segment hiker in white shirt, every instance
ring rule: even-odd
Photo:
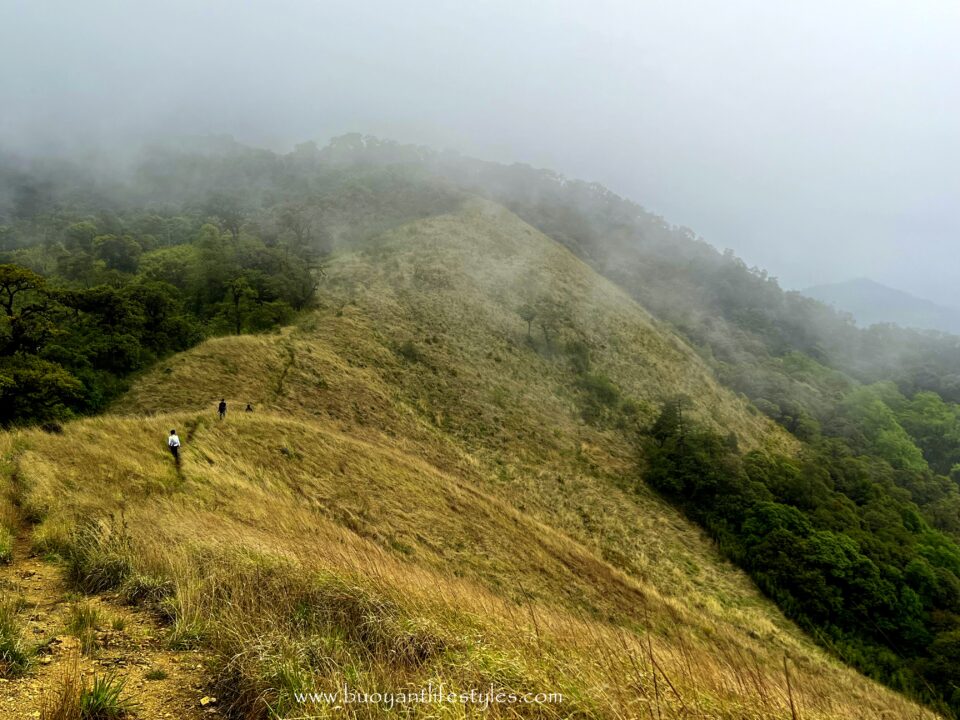
[[[179,463],[179,456],[180,440],[175,429],[171,429],[168,441],[168,445],[176,463]]]

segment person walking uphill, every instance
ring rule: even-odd
[[[179,464],[179,456],[180,440],[175,429],[171,429],[168,439],[168,445],[176,463]]]
[[[224,419],[227,411],[227,405],[224,399],[222,397],[219,403],[218,408],[219,419]]]

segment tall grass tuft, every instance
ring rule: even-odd
[[[114,675],[95,676],[88,686],[85,682],[80,693],[79,699],[80,719],[85,720],[119,720],[133,714],[135,707],[133,702],[124,697],[125,685],[125,680]]]
[[[8,528],[0,526],[0,564],[8,564],[13,561],[14,538],[13,534]]]
[[[80,698],[83,687],[78,664],[77,658],[74,654],[73,659],[64,665],[59,680],[56,685],[45,693],[41,701],[40,720],[83,720],[80,710]]]
[[[113,674],[95,675],[90,682],[85,681],[80,674],[78,660],[76,656],[65,665],[57,685],[43,697],[39,716],[41,720],[121,720],[136,716],[137,704],[125,697],[126,684],[124,680]]]
[[[21,608],[21,602],[19,598],[4,595],[0,600],[0,677],[12,677],[23,674],[30,666],[30,654],[23,640],[22,625],[19,616]]]
[[[93,654],[98,648],[97,632],[100,628],[102,621],[100,612],[96,606],[88,601],[78,601],[71,606],[68,618],[67,627],[68,631],[78,639],[83,653],[89,655]]]
[[[108,522],[87,521],[79,524],[74,530],[68,543],[59,550],[65,561],[69,578],[77,588],[89,594],[119,588],[131,573],[131,541],[126,524],[122,517],[111,515]]]

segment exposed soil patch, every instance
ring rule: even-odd
[[[111,675],[125,682],[123,696],[135,707],[130,717],[143,719],[170,718],[189,720],[219,716],[216,703],[206,693],[207,657],[199,650],[174,651],[165,645],[165,628],[149,610],[125,604],[115,595],[106,593],[95,596],[83,596],[75,592],[64,582],[62,570],[55,563],[29,555],[29,532],[23,532],[17,539],[12,563],[0,567],[0,591],[8,597],[19,598],[19,616],[26,646],[36,650],[29,669],[23,676],[0,680],[0,718],[40,718],[44,700],[51,700],[72,673],[89,683],[96,676]],[[76,620],[81,614],[88,620],[83,624]]]

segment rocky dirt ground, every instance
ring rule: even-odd
[[[170,718],[188,720],[220,716],[215,698],[211,697],[207,688],[206,657],[197,650],[171,651],[164,642],[165,629],[149,610],[127,605],[114,595],[79,596],[64,582],[62,570],[54,563],[29,555],[29,537],[25,535],[16,540],[13,562],[0,568],[0,594],[19,599],[19,619],[23,627],[25,644],[36,652],[26,673],[18,677],[0,678],[0,718],[14,720],[45,717],[44,706],[49,706],[65,683],[72,678],[89,683],[95,676],[114,675],[125,682],[123,695],[134,707],[129,717],[147,720]],[[96,630],[88,635],[86,653],[79,638],[70,633],[69,624],[78,604],[87,605],[99,619]]]

